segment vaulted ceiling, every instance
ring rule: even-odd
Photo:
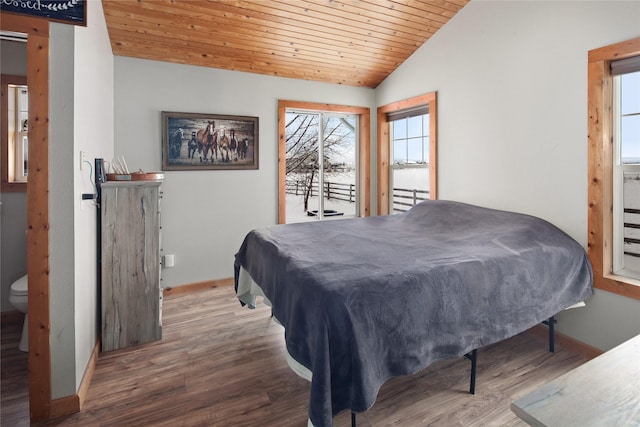
[[[301,79],[375,88],[391,73],[462,8],[469,0],[195,0],[102,0],[108,30],[113,51],[116,55]]]

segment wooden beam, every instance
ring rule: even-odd
[[[371,168],[370,131],[371,124],[370,121],[370,109],[366,108],[366,111],[362,110],[359,116],[359,150],[358,148],[359,158],[358,162],[360,166],[358,169],[359,189],[359,216],[366,217],[371,215],[370,207],[371,191],[371,185],[370,172]]]
[[[278,224],[286,224],[286,110],[290,105],[289,101],[279,100],[278,103],[278,221],[277,219]]]
[[[27,34],[29,36],[40,36],[48,38],[49,36],[49,22],[45,19],[19,14],[10,13],[6,12],[2,12],[2,19],[0,19],[0,26],[3,31],[9,31]]]
[[[29,109],[29,170],[27,198],[27,216],[28,232],[27,239],[28,263],[29,361],[30,407],[31,421],[48,420],[51,400],[51,356],[50,351],[49,274],[50,270],[49,259],[49,142],[48,138],[49,122],[49,42],[48,33],[38,32],[28,35],[27,49],[28,67]]]
[[[430,154],[429,160],[430,188],[430,199],[434,200],[438,199],[438,131],[437,120],[438,116],[437,113],[438,109],[437,104],[437,93],[433,92],[429,99],[430,123],[430,146],[429,150]]]
[[[389,210],[390,198],[389,194],[390,188],[389,182],[390,174],[390,142],[389,123],[386,117],[387,114],[381,106],[377,111],[377,215],[389,215]]]

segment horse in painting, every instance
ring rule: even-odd
[[[180,157],[180,152],[183,141],[184,133],[183,129],[180,128],[174,132],[170,141],[169,148],[169,157],[173,159]]]
[[[200,161],[205,163],[208,161],[207,157],[211,150],[211,161],[213,164],[214,152],[217,159],[218,143],[218,132],[215,131],[215,121],[208,121],[207,126],[203,129],[198,130],[196,134],[196,139],[198,150],[200,154]]]
[[[188,143],[188,158],[194,158],[195,153],[198,146],[196,135],[196,131],[191,132],[191,138]]]
[[[238,160],[238,142],[235,136],[235,130],[231,128],[230,133],[230,141],[229,148],[233,156],[234,154],[235,156],[235,160]]]
[[[220,154],[222,161],[227,162],[231,161],[230,160],[229,154],[230,150],[230,141],[228,136],[226,136],[225,129],[226,128],[222,128],[220,137],[219,142],[219,146]]]
[[[237,151],[238,149],[238,157],[241,159],[245,159],[247,154],[249,142],[248,144],[248,138],[243,138],[243,139],[239,141]]]

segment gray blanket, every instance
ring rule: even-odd
[[[404,214],[273,226],[251,231],[246,237],[235,259],[236,281],[240,265],[246,270],[272,303],[273,314],[285,328],[286,347],[290,355],[312,372],[308,414],[315,427],[332,426],[332,417],[343,410],[365,411],[373,405],[381,385],[391,377],[415,373],[437,360],[461,356],[470,351],[518,334],[566,308],[592,296],[592,271],[586,253],[578,243],[556,227],[539,218],[448,201],[426,201]]]

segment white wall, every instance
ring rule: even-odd
[[[277,223],[277,168],[278,162],[277,101],[283,99],[370,107],[375,115],[374,91],[370,89],[312,82],[222,70],[120,57],[115,57],[115,155],[124,155],[130,170],[161,171],[161,111],[186,112],[250,116],[259,116],[259,170],[229,171],[167,171],[162,188],[162,246],[165,253],[175,253],[176,267],[163,269],[163,288],[232,277],[234,256],[247,232],[254,228]],[[375,122],[372,115],[372,136]]]
[[[587,52],[592,49],[640,36],[640,2],[585,2],[489,1],[474,0],[470,3],[376,89],[376,102],[378,106],[431,91],[438,91],[438,139],[439,195],[441,199],[451,199],[536,215],[557,225],[586,247],[587,237]],[[560,315],[559,331],[601,349],[607,349],[640,332],[640,302],[598,290],[587,307]]]
[[[74,181],[73,207],[74,211],[74,301],[76,353],[76,388],[80,385],[86,366],[101,329],[98,309],[97,266],[97,205],[92,201],[82,201],[81,193],[95,194],[93,168],[95,158],[109,158],[113,157],[114,114],[113,109],[114,73],[113,56],[108,35],[101,2],[93,1],[88,8],[88,27],[75,26],[74,73],[74,146],[71,158]],[[80,171],[80,150],[85,153],[87,162]]]
[[[74,196],[73,161],[74,91],[73,54],[74,34],[73,27],[60,24],[50,24],[50,43],[49,122],[49,196],[50,227],[49,231],[50,269],[50,338],[52,373],[52,399],[75,394],[75,355],[74,288],[73,278],[74,274]]]
[[[87,10],[87,27],[80,27],[52,23],[50,29],[50,98],[49,115],[50,121],[49,150],[50,160],[50,288],[52,391],[52,399],[76,394],[99,333],[98,319],[96,207],[89,201],[81,201],[81,193],[94,193],[89,165],[80,171],[80,150],[85,151],[87,160],[93,163],[94,157],[111,157],[113,152],[113,58],[100,1],[91,1]]]
[[[11,284],[27,272],[27,247],[26,243],[27,213],[26,192],[5,192],[0,194],[0,312],[16,310],[9,301],[9,295]],[[13,42],[2,40],[0,44],[0,73],[4,74],[26,76],[26,43],[18,42]]]

